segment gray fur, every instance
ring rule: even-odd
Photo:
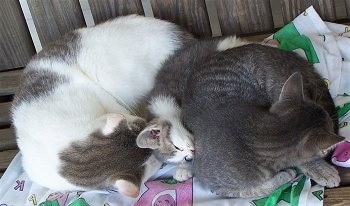
[[[149,149],[142,149],[137,146],[135,140],[138,134],[144,127],[146,122],[141,119],[136,120],[136,121],[129,123],[125,120],[120,123],[116,131],[107,136],[103,135],[100,131],[93,133],[86,139],[82,141],[74,142],[60,154],[61,166],[60,171],[61,175],[74,184],[85,188],[102,189],[113,187],[117,179],[121,179],[129,181],[138,186],[141,184],[141,180],[144,173],[144,168],[143,164],[149,157],[152,151]]]
[[[256,197],[268,195],[283,184],[293,179],[297,175],[288,168],[298,167],[318,183],[330,187],[338,186],[340,180],[336,170],[322,159],[329,148],[344,139],[335,134],[338,124],[334,105],[325,83],[314,71],[313,67],[296,54],[261,45],[252,44],[220,52],[204,62],[201,67],[194,67],[187,84],[183,107],[184,122],[193,133],[195,138],[196,156],[194,164],[195,175],[212,190],[221,195],[232,197]]]
[[[69,82],[69,78],[48,70],[45,70],[45,68],[38,68],[38,65],[33,63],[29,63],[25,69],[21,77],[21,83],[17,93],[16,93],[13,104],[14,106],[18,106],[22,102],[29,102],[36,98],[49,94],[56,88],[60,85]],[[41,61],[45,60],[50,61],[59,61],[65,63],[69,65],[76,63],[77,59],[77,55],[79,54],[81,45],[79,33],[73,31],[66,34],[57,40],[53,42],[48,44],[44,49],[34,56],[31,62]]]
[[[195,176],[212,190],[218,194],[231,197],[255,197],[268,195],[280,186],[295,177],[296,173],[290,167],[298,167],[307,175],[323,186],[335,187],[340,180],[336,170],[322,159],[332,146],[344,138],[337,135],[338,123],[334,103],[324,82],[311,66],[303,59],[294,53],[282,51],[275,48],[254,44],[247,45],[223,51],[216,51],[218,40],[203,40],[180,51],[172,58],[167,61],[158,76],[156,85],[150,96],[163,95],[174,96],[183,109],[182,113],[184,124],[194,134],[196,154],[194,164]]]
[[[192,67],[196,66],[200,67],[201,63],[205,61],[212,54],[217,52],[216,48],[218,43],[220,39],[219,38],[215,39],[210,39],[203,41],[193,41],[185,47],[174,54],[174,58],[169,58],[164,64],[163,68],[159,72],[157,76],[154,88],[148,96],[148,98],[151,98],[162,95],[174,97],[179,105],[181,106],[182,102],[182,97],[186,81],[191,71]]]
[[[39,98],[42,96],[48,95],[56,89],[59,85],[64,84],[69,82],[68,78],[51,71],[43,70],[35,70],[27,67],[24,71],[21,77],[21,83],[13,101],[13,106],[15,107],[24,102],[28,103],[32,101],[37,98]]]
[[[49,60],[55,60],[59,61],[64,62],[70,65],[74,64],[77,60],[77,56],[81,51],[80,52],[81,46],[81,35],[76,31],[72,31],[67,33],[61,37],[45,46],[42,51],[39,52],[34,58],[34,59]]]

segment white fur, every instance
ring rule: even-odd
[[[157,96],[150,101],[150,105],[149,110],[155,115],[170,122],[172,126],[169,133],[169,137],[173,144],[180,148],[184,149],[184,151],[178,154],[182,155],[176,155],[172,158],[167,161],[171,162],[176,163],[183,161],[185,156],[193,156],[192,150],[194,150],[194,140],[192,134],[188,132],[188,131],[183,125],[181,121],[181,110],[177,104],[174,98],[169,96]]]
[[[188,179],[193,176],[192,167],[192,162],[186,162],[185,157],[194,158],[194,142],[193,135],[185,128],[181,121],[181,109],[178,105],[173,97],[169,96],[156,96],[155,98],[151,99],[149,107],[151,113],[152,113],[160,119],[164,119],[170,122],[171,126],[169,134],[169,138],[174,145],[182,149],[184,151],[177,151],[173,157],[167,161],[171,163],[177,164],[173,174],[173,178],[179,181],[184,181]]]
[[[77,30],[81,36],[81,52],[78,57],[77,64],[71,66],[59,60],[48,61],[40,60],[30,62],[31,68],[38,70],[48,70],[67,77],[70,82],[58,86],[50,95],[46,95],[29,102],[21,104],[17,107],[12,108],[12,115],[18,141],[18,145],[23,155],[23,167],[33,181],[46,187],[57,190],[66,190],[83,189],[69,183],[58,173],[60,163],[58,155],[63,149],[69,146],[72,141],[80,140],[85,138],[92,132],[105,126],[107,117],[113,114],[131,115],[132,113],[129,109],[136,105],[141,98],[152,88],[155,76],[160,68],[162,62],[179,47],[179,40],[174,32],[174,25],[164,21],[132,15],[124,17],[93,27]]]
[[[227,37],[223,40],[218,43],[217,48],[218,51],[222,51],[236,47],[241,46],[248,44],[250,43],[248,42],[236,37],[237,36],[230,36],[228,37]]]

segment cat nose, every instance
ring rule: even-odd
[[[189,162],[193,160],[193,157],[191,156],[187,156],[183,159],[185,159],[185,161]]]

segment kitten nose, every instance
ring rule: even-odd
[[[185,161],[189,162],[193,160],[193,157],[191,156],[187,156],[183,159],[185,159]]]

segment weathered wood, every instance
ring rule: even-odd
[[[347,14],[347,18],[350,19],[350,0],[345,0],[345,5]]]
[[[10,110],[11,102],[3,102],[5,103],[0,103],[0,126],[5,125],[11,124],[10,123]]]
[[[341,182],[340,185],[343,186],[350,186],[350,168],[338,167],[337,167],[339,174],[341,178]]]
[[[85,26],[84,18],[80,7],[79,0],[63,0],[59,1],[55,0],[28,0],[28,5],[32,15],[34,23],[38,32],[38,35],[43,47],[49,42],[56,39],[68,31],[81,27]]]
[[[88,0],[95,23],[96,24],[103,22],[111,18],[131,14],[135,14],[144,15],[143,6],[142,8],[141,0]]]
[[[0,70],[10,69],[24,66],[35,52],[35,49],[33,44],[24,18],[21,9],[20,5],[18,1],[8,0],[2,0],[0,6],[0,57]]]
[[[8,150],[17,149],[17,145],[15,135],[14,129],[12,128],[8,128],[6,129],[0,129],[0,151]]]
[[[269,0],[217,0],[216,3],[217,11],[222,34],[224,35],[235,34],[242,34],[258,32],[267,31],[271,30],[274,28],[271,9]]]
[[[325,189],[324,200],[324,206],[349,206],[350,204],[350,187],[338,187],[340,188]]]
[[[18,87],[21,75],[23,70],[16,70],[12,71],[0,72],[0,96],[5,95],[9,95],[14,94]]]
[[[205,2],[205,0],[151,0],[151,4],[153,11],[155,17],[162,19],[167,20],[180,25],[184,27],[193,34],[198,37],[208,37],[212,34],[210,26],[209,19]]]
[[[8,150],[0,152],[0,171],[5,171],[11,162],[18,152],[20,150],[15,149],[13,150]]]
[[[336,14],[334,0],[282,0],[281,3],[283,19],[284,23],[286,24],[290,22],[302,12],[310,6],[313,5],[313,6],[323,20],[330,21],[335,21],[336,19]]]

